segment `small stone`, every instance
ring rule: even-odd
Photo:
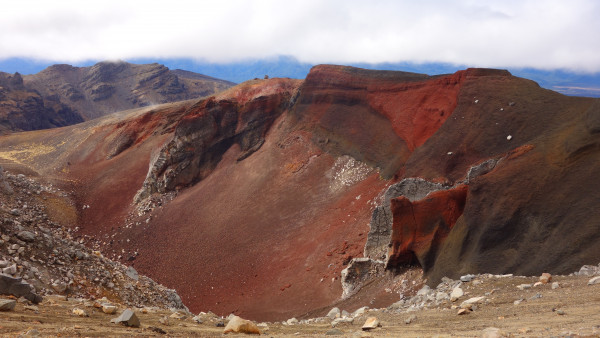
[[[413,322],[417,319],[416,315],[413,314],[406,318],[404,322],[406,323],[404,324],[408,324],[407,325],[412,323]]]
[[[548,273],[542,273],[542,274],[539,279],[539,282],[546,284],[552,281],[552,275]]]
[[[530,300],[534,300],[537,299],[542,298],[542,295],[539,293],[537,293],[537,294],[531,297]]]
[[[556,313],[559,315],[565,315],[565,312],[564,311],[559,309],[560,310],[556,310]]]
[[[532,284],[521,284],[516,287],[520,290],[530,289],[532,286]]]
[[[198,324],[202,324],[203,322],[202,318],[199,315],[192,318],[192,320]]]
[[[481,297],[473,297],[466,300],[462,302],[460,307],[463,308],[471,308],[472,305],[479,303],[484,300],[485,297],[483,296],[479,296]]]
[[[225,327],[225,325],[223,321],[219,321],[214,325],[217,327]]]
[[[184,320],[188,317],[183,313],[179,312],[174,312],[168,317],[170,318],[178,320]]]
[[[543,285],[543,283],[541,282],[537,282],[533,284],[533,287],[537,287]]]
[[[464,282],[468,282],[472,281],[475,277],[475,275],[469,274],[467,275],[465,275],[460,277],[460,281]]]
[[[243,319],[235,315],[229,322],[225,328],[223,333],[228,333],[232,332],[235,333],[258,334],[260,335],[260,331],[256,325],[251,321]]]
[[[488,327],[482,331],[482,333],[481,337],[484,338],[498,338],[502,337],[502,334],[499,328],[492,327]]]
[[[39,312],[39,307],[34,305],[25,305],[24,308],[26,310],[37,312]]]
[[[334,319],[341,316],[341,313],[339,308],[335,307],[331,309],[326,316],[333,320]]]
[[[170,322],[169,317],[165,316],[162,316],[164,317],[159,318],[159,322],[163,325],[168,326],[170,326]],[[224,328],[224,325],[223,326]]]
[[[112,323],[118,323],[131,327],[138,327],[140,326],[140,322],[138,318],[135,314],[131,309],[127,309],[122,312],[120,316],[111,320]]]
[[[287,320],[287,324],[290,325],[297,325],[299,323],[298,319],[294,318],[291,318]]]
[[[25,242],[32,242],[35,240],[36,236],[34,233],[27,231],[20,231],[17,235],[18,238]]]
[[[160,328],[151,326],[147,328],[154,332],[161,334],[166,334],[166,331],[165,331]]]
[[[465,315],[470,313],[471,311],[468,309],[463,308],[458,310],[457,315]]]
[[[107,314],[115,314],[117,311],[118,307],[111,304],[103,304],[102,307],[102,311]]]
[[[30,329],[32,330],[28,330],[23,336],[24,337],[38,337],[40,336],[40,332],[36,329]]]
[[[129,266],[126,270],[125,272],[128,277],[137,281],[139,278],[139,276],[136,270],[131,266]]]
[[[364,315],[369,308],[370,307],[365,306],[358,309],[352,313],[352,317],[358,317]]]
[[[17,270],[17,268],[16,264],[14,264],[12,265],[7,267],[3,269],[2,268],[2,273],[9,275],[13,275],[16,274]]]
[[[523,301],[523,299],[518,299],[520,300],[515,300],[513,303],[514,305],[518,305],[522,303]]]
[[[453,303],[464,295],[464,291],[459,287],[455,287],[452,291],[450,295],[450,299]]]
[[[508,135],[506,138],[507,140],[511,140],[512,139],[512,135]]]
[[[596,277],[590,279],[587,284],[589,285],[593,285],[598,284],[600,283],[600,276],[596,276]]]
[[[73,310],[72,308],[72,313],[80,317],[86,317],[90,316],[85,312],[85,310],[78,308],[74,308]]]
[[[447,293],[443,292],[438,292],[436,295],[436,300],[438,301],[442,301],[450,299],[450,297]]]
[[[324,334],[327,335],[343,335],[344,333],[344,332],[338,329],[334,328],[329,330]]]
[[[558,282],[553,282],[551,288],[554,289],[558,289],[560,286]]]
[[[16,300],[8,299],[0,299],[0,311],[13,311],[16,305]]]
[[[425,285],[417,292],[418,297],[419,296],[427,295],[431,290],[431,288],[429,286]]]
[[[365,331],[371,330],[376,328],[381,325],[380,324],[379,320],[375,317],[368,317],[362,327],[362,330]]]

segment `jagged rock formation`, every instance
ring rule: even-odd
[[[83,121],[83,117],[67,105],[63,104],[58,96],[44,96],[30,87],[25,85],[22,77],[18,72],[12,75],[0,72],[0,134],[16,130],[21,130],[25,131],[58,127],[78,123]]]
[[[233,83],[190,72],[179,70],[172,71],[160,64],[137,65],[119,61],[120,62],[102,62],[90,67],[75,67],[65,64],[53,65],[36,74],[23,76],[17,73],[13,75],[0,72],[0,132],[44,129],[74,124],[115,112],[134,108],[203,97],[217,93],[234,85]]]
[[[422,199],[430,193],[435,191],[445,189],[442,184],[431,182],[418,178],[407,178],[390,186],[386,191],[382,199],[382,203],[374,209],[370,223],[370,227],[364,253],[366,257],[387,261],[388,247],[391,242],[393,215],[391,208],[391,200],[403,196],[411,202],[417,201]]]
[[[164,193],[193,184],[208,176],[221,160],[225,152],[236,143],[240,148],[241,152],[236,160],[240,161],[251,155],[263,145],[266,133],[278,116],[290,106],[290,100],[295,94],[296,89],[292,82],[281,84],[281,90],[273,94],[267,92],[251,93],[255,97],[251,99],[242,94],[232,99],[220,99],[210,98],[191,107],[181,119],[176,128],[172,140],[162,148],[159,154],[152,160],[148,174],[142,188],[135,197],[135,201],[139,202],[154,193]]]
[[[250,318],[285,319],[333,304],[344,293],[339,273],[355,259],[344,279],[346,291],[369,298],[374,284],[367,281],[372,262],[386,258],[390,274],[409,264],[422,267],[429,282],[434,285],[444,276],[456,279],[461,275],[478,272],[528,274],[569,272],[600,260],[597,200],[600,183],[595,179],[600,151],[600,103],[597,99],[567,97],[541,88],[531,81],[514,77],[504,70],[470,69],[449,75],[429,76],[398,72],[383,72],[328,65],[315,67],[305,81],[285,79],[256,80],[236,86],[212,98],[128,112],[66,128],[0,138],[0,156],[15,165],[61,181],[78,206],[79,235],[90,236],[92,245],[176,290],[193,311],[210,310],[223,314],[234,313]],[[111,90],[98,88],[98,95]],[[357,290],[360,283],[369,287]]]

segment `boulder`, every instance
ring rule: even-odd
[[[339,308],[335,307],[331,309],[326,316],[333,320],[334,319],[341,316],[341,312]]]
[[[228,323],[224,330],[224,334],[231,333],[235,333],[256,334],[261,334],[257,326],[251,321],[243,319],[238,316],[234,316]]]
[[[14,278],[10,276],[4,274],[0,274],[0,294],[5,294],[12,295],[16,297],[23,297],[32,302],[37,304],[42,301],[42,297],[34,293],[34,287],[20,278]]]
[[[463,308],[471,308],[472,305],[477,304],[484,300],[485,297],[483,296],[479,296],[481,297],[473,297],[466,300],[462,302],[460,307]]]
[[[589,285],[600,284],[600,276],[596,276],[598,277],[594,277],[589,280],[587,284]]]
[[[450,300],[453,302],[457,300],[464,295],[464,294],[463,290],[459,287],[455,287],[452,291],[450,295]]]
[[[118,308],[117,307],[117,306],[110,304],[103,304],[102,307],[102,311],[107,314],[115,314]]]
[[[17,233],[17,237],[21,240],[25,242],[32,242],[35,240],[36,236],[33,232],[27,231],[19,231],[21,232]]]
[[[546,284],[552,281],[552,275],[548,273],[543,273],[540,277],[539,282],[543,283],[541,284]]]
[[[88,317],[89,315],[87,314],[85,310],[78,308],[74,308],[73,310],[72,308],[72,313],[80,317]]]
[[[133,327],[138,327],[140,326],[140,322],[138,318],[135,314],[131,309],[125,309],[119,317],[112,319],[111,318],[111,323],[119,323],[126,326]]]
[[[380,324],[379,320],[375,317],[368,317],[362,327],[362,330],[366,331],[374,329],[380,326]]]
[[[16,304],[16,300],[8,299],[0,299],[0,311],[10,311],[14,310]]]

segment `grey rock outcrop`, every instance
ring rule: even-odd
[[[38,303],[42,301],[42,297],[36,294],[34,290],[33,286],[19,278],[14,278],[10,276],[4,274],[0,274],[0,294],[12,295],[16,297],[23,297],[34,303]]]
[[[377,275],[383,273],[384,269],[384,262],[374,260],[365,257],[363,258],[356,258],[352,259],[348,266],[341,271],[341,282],[343,290],[342,299],[347,298],[354,294],[368,281]]]
[[[446,189],[443,185],[438,183],[430,182],[420,178],[406,178],[399,182],[390,186],[386,191],[384,195],[382,204],[376,207],[372,214],[370,225],[370,229],[364,251],[364,256],[379,260],[385,260],[390,239],[393,221],[390,206],[391,199],[401,196],[407,197],[410,201],[416,201],[422,199],[431,192],[439,190]]]
[[[16,301],[11,299],[0,299],[0,311],[13,311],[16,305]]]

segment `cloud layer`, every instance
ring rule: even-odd
[[[351,1],[347,0],[249,1],[238,0],[196,1],[37,1],[20,0],[4,4],[0,16],[0,58],[23,57],[65,62],[74,62],[91,59],[170,58],[189,58],[220,63],[287,54],[309,63],[394,62],[443,62],[473,66],[506,67],[562,68],[588,72],[600,72],[600,19],[600,2],[593,0],[526,0],[478,1],[474,0],[444,1]]]

